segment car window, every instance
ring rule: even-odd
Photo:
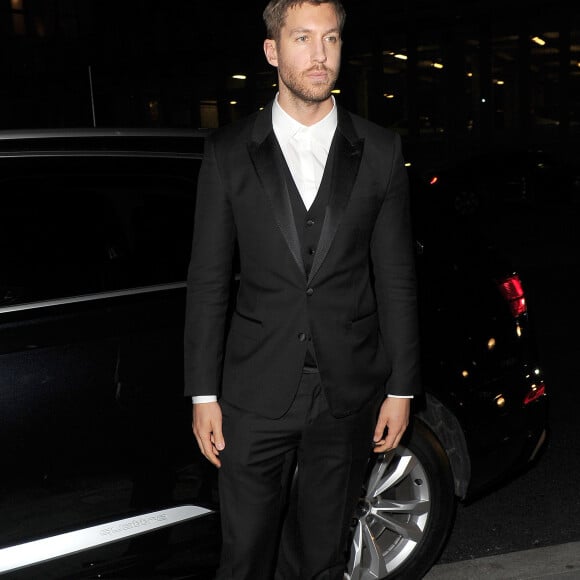
[[[185,281],[191,243],[196,182],[200,161],[189,159],[140,159],[103,157],[82,159],[60,158],[24,161],[20,159],[10,175],[0,179],[0,305],[12,304],[143,286]]]

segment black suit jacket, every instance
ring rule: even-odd
[[[419,346],[413,242],[411,231],[408,184],[399,135],[339,108],[330,198],[311,270],[306,276],[286,182],[277,159],[270,107],[213,133],[208,138],[198,184],[194,234],[188,284],[185,330],[185,395],[217,395],[236,406],[273,418],[282,415],[291,403],[298,386],[309,338],[313,341],[322,384],[332,412],[337,416],[350,415],[379,392],[397,395],[414,395],[420,393]],[[230,327],[227,321],[235,244],[239,245],[240,283]]]

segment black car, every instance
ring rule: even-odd
[[[191,403],[183,395],[183,327],[186,273],[191,242],[196,183],[203,147],[204,132],[163,130],[71,130],[0,133],[0,442],[2,446],[0,572],[15,578],[211,578],[218,562],[220,537],[215,469],[200,455],[191,432]],[[473,499],[529,466],[542,448],[546,436],[548,403],[522,279],[467,218],[450,211],[415,179],[412,186],[421,307],[423,367],[426,397],[415,400],[414,421],[396,451],[369,458],[368,474],[353,521],[351,555],[345,579],[420,578],[436,561],[453,525],[456,502]]]

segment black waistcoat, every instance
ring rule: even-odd
[[[280,166],[284,168],[284,174],[291,203],[295,224],[301,247],[301,253],[307,278],[310,272],[319,240],[327,206],[331,197],[331,183],[332,169],[334,162],[334,140],[333,140],[323,174],[322,180],[315,198],[309,209],[307,210],[286,162],[280,147],[276,148],[280,159]],[[310,339],[305,361],[305,369],[314,370],[317,366],[313,344]]]

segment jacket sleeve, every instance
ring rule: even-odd
[[[206,141],[204,155],[198,180],[191,258],[188,271],[184,336],[184,370],[185,396],[218,395],[221,378],[226,325],[232,286],[233,260],[235,241],[235,228],[230,204],[218,164],[214,139],[210,136]]]
[[[385,196],[381,205],[371,240],[371,255],[378,308],[380,329],[386,352],[387,360],[391,361],[391,373],[386,385],[385,392],[391,395],[416,395],[421,393],[420,358],[418,318],[417,287],[414,246],[411,222],[409,187],[407,171],[404,165],[400,135],[394,134],[394,146],[389,148],[394,153],[390,162],[390,174],[387,179]]]

